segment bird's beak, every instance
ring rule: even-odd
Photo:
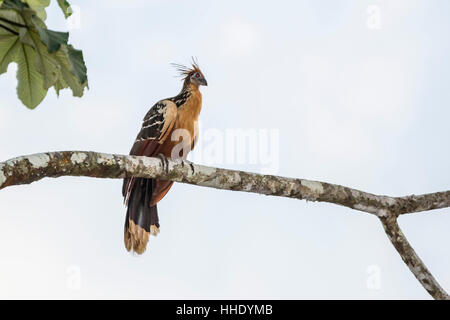
[[[199,79],[201,80],[199,81],[201,85],[206,86],[209,84],[207,83],[206,79],[202,78],[203,79]]]

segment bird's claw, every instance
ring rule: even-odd
[[[161,160],[162,167],[164,172],[167,174],[169,173],[169,161],[167,157],[163,154],[161,153],[156,156]]]

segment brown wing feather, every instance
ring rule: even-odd
[[[177,108],[174,102],[167,100],[162,100],[155,104],[148,112],[144,118],[141,130],[138,134],[129,155],[146,156],[153,156],[158,154],[158,150],[167,138],[175,123],[177,114]],[[135,178],[128,178],[124,179],[122,192],[126,203],[130,192],[133,187]]]
[[[155,205],[165,196],[172,186],[174,182],[173,181],[161,180],[156,180],[155,183],[155,187],[153,197],[151,203],[152,206]]]

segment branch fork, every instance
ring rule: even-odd
[[[0,190],[13,185],[28,184],[47,177],[78,176],[121,179],[129,177],[155,178],[219,189],[239,191],[314,201],[333,203],[377,216],[380,220],[388,237],[407,266],[421,284],[433,298],[450,300],[448,293],[441,287],[411,246],[398,225],[397,219],[401,215],[430,210],[450,207],[450,191],[400,197],[392,197],[372,194],[343,186],[324,182],[245,172],[211,167],[195,164],[185,160],[175,161],[169,159],[163,164],[160,158],[143,157],[80,151],[63,151],[42,153],[15,158],[4,162],[0,162]]]

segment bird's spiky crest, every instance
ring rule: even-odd
[[[176,69],[179,73],[179,77],[180,75],[184,80],[195,72],[199,72],[202,73],[199,66],[196,58],[192,57],[191,67],[188,67],[184,65],[175,63],[172,63],[172,66],[176,68]]]

